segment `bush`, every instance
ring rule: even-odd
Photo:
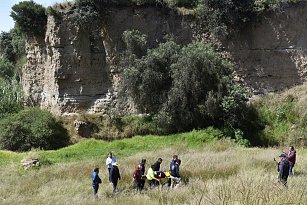
[[[2,78],[8,80],[13,78],[15,74],[15,69],[14,65],[10,62],[9,61],[8,59],[1,57],[0,58],[0,78]]]
[[[171,65],[177,60],[180,50],[180,46],[173,42],[174,41],[170,41],[165,43],[161,43],[157,48],[148,50],[148,54],[139,59],[136,59],[127,65],[124,69],[121,84],[121,97],[122,101],[126,102],[126,96],[131,97],[134,102],[139,110],[140,111],[146,113],[156,113],[160,110],[162,105],[167,99],[168,92],[171,86],[172,82],[171,75]],[[124,66],[125,62],[122,63]]]
[[[46,30],[47,18],[46,14],[45,13],[45,9],[42,5],[38,4],[33,1],[23,1],[14,5],[12,8],[11,16],[16,23],[17,27],[23,32],[27,34],[38,36],[44,36]]]
[[[30,108],[21,111],[18,113],[8,116],[0,121],[0,127],[1,131],[0,136],[0,145],[1,149],[6,149],[14,151],[27,151],[32,149],[30,148],[53,149],[61,148],[69,144],[69,140],[68,135],[66,130],[62,127],[61,123],[52,116],[52,114],[45,110],[41,110],[37,108]]]
[[[219,54],[213,50],[211,46],[201,42],[192,43],[186,46],[182,47],[171,40],[161,44],[156,48],[147,50],[147,54],[139,58],[130,58],[128,63],[124,57],[121,65],[125,65],[123,70],[121,83],[120,92],[127,94],[121,96],[121,101],[127,102],[127,97],[131,97],[134,104],[139,112],[154,115],[161,127],[165,128],[169,132],[184,131],[196,128],[203,128],[210,125],[227,125],[235,128],[241,125],[240,121],[244,118],[245,112],[247,108],[247,91],[233,81],[232,66],[229,62],[221,58]]]

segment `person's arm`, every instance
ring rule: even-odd
[[[291,160],[294,158],[295,152],[291,151],[291,153],[290,151],[287,157],[290,161]]]
[[[97,173],[97,180],[98,184],[102,183],[102,181],[100,177],[99,177]]]
[[[179,166],[177,165],[176,167],[175,165],[175,169],[176,177],[180,178],[179,170]]]
[[[119,181],[121,178],[120,173],[118,168],[118,177]]]

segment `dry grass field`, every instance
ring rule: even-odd
[[[178,142],[171,146],[149,151],[143,151],[117,158],[120,168],[122,179],[119,183],[119,193],[113,195],[111,186],[108,182],[107,175],[107,170],[104,164],[105,156],[89,159],[84,159],[71,162],[62,162],[49,165],[44,165],[37,169],[25,170],[21,167],[17,158],[0,166],[0,204],[105,204],[123,204],[127,205],[160,204],[243,204],[307,204],[307,154],[306,150],[298,149],[298,157],[294,176],[288,179],[288,189],[281,186],[277,181],[277,175],[276,166],[273,160],[280,152],[280,148],[248,148],[240,147],[228,140],[212,141],[197,148],[192,148],[184,143]],[[133,170],[142,157],[148,160],[147,168],[159,157],[163,157],[162,169],[167,170],[173,154],[178,154],[182,161],[180,170],[184,182],[175,189],[170,191],[163,187],[150,190],[145,189],[142,194],[137,194],[133,188],[132,177]],[[97,165],[100,169],[100,175],[103,182],[99,189],[97,201],[93,198],[90,175],[92,171]]]

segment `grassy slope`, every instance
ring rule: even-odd
[[[104,142],[93,140],[84,141],[72,146],[56,151],[39,151],[27,153],[20,153],[0,152],[1,159],[6,155],[6,163],[0,164],[0,204],[126,204],[224,204],[280,204],[284,203],[307,204],[307,195],[305,187],[307,183],[307,171],[303,168],[307,167],[307,150],[298,150],[299,155],[294,177],[288,180],[290,189],[284,189],[276,183],[276,168],[272,159],[278,155],[281,150],[273,149],[247,148],[239,147],[229,140],[212,141],[213,135],[219,133],[210,129],[205,131],[199,131],[169,136],[165,138],[156,136],[140,137],[111,142]],[[172,154],[178,154],[182,160],[181,171],[184,183],[181,187],[173,191],[169,191],[162,189],[146,190],[140,196],[134,193],[131,181],[131,177],[134,167],[141,158],[146,158],[149,164],[153,164],[158,157],[165,159],[161,167],[167,171]],[[119,162],[122,179],[119,183],[120,194],[113,195],[107,177],[107,171],[104,164],[105,153],[110,150],[114,151]],[[19,160],[27,155],[31,155],[35,153],[47,160],[52,161],[53,165],[43,165],[40,169],[24,170],[19,166]],[[103,181],[99,191],[99,201],[93,201],[90,174],[95,166],[101,167],[100,175]]]
[[[260,112],[261,118],[265,120],[266,126],[262,133],[262,137],[272,140],[272,144],[276,143],[281,144],[292,144],[297,146],[301,146],[307,143],[307,82],[305,84],[292,88],[279,94],[268,95],[255,101],[254,103]]]

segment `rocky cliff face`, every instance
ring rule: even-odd
[[[110,8],[108,15],[108,21],[99,25],[91,25],[84,28],[74,25],[71,19],[74,15],[74,11],[68,11],[62,14],[62,18],[60,21],[51,16],[48,17],[48,21],[46,35],[45,39],[38,40],[34,38],[28,39],[27,46],[27,63],[24,68],[22,81],[25,94],[29,102],[47,109],[57,114],[65,114],[74,113],[82,111],[95,112],[104,112],[106,108],[115,106],[117,93],[116,89],[118,82],[118,72],[114,62],[115,56],[123,50],[122,34],[126,30],[136,29],[148,35],[149,45],[153,46],[163,39],[165,34],[174,34],[180,43],[188,42],[192,39],[189,25],[185,23],[184,17],[169,11],[160,11],[153,8],[142,8],[138,9],[130,8]]]
[[[301,83],[307,80],[307,6],[307,2],[301,2],[301,3],[293,5],[288,8],[283,12],[279,13],[272,13],[265,16],[260,20],[251,23],[234,39],[228,43],[227,47],[233,56],[235,61],[238,65],[237,74],[242,77],[249,87],[253,89],[255,93],[263,93],[272,92],[288,88]]]
[[[73,10],[62,12],[62,20],[49,15],[45,39],[29,38],[27,44],[27,63],[23,71],[22,81],[25,94],[29,102],[47,109],[57,114],[68,114],[82,111],[95,112],[103,112],[109,107],[114,107],[116,103],[117,87],[119,79],[117,69],[115,65],[115,58],[123,49],[123,44],[121,39],[122,33],[126,30],[136,29],[148,35],[149,46],[154,46],[162,39],[165,34],[173,34],[179,43],[187,43],[193,40],[193,34],[197,27],[188,17],[176,14],[175,12],[143,7],[137,8],[110,8],[107,21],[98,25],[88,25],[85,29],[72,23]],[[238,66],[237,74],[257,93],[261,92],[274,91],[289,87],[307,80],[307,58],[306,54],[307,44],[307,29],[306,25],[307,13],[307,4],[302,4],[289,8],[282,14],[269,14],[259,22],[254,22],[244,29],[240,35],[225,43],[225,47],[229,52]]]

